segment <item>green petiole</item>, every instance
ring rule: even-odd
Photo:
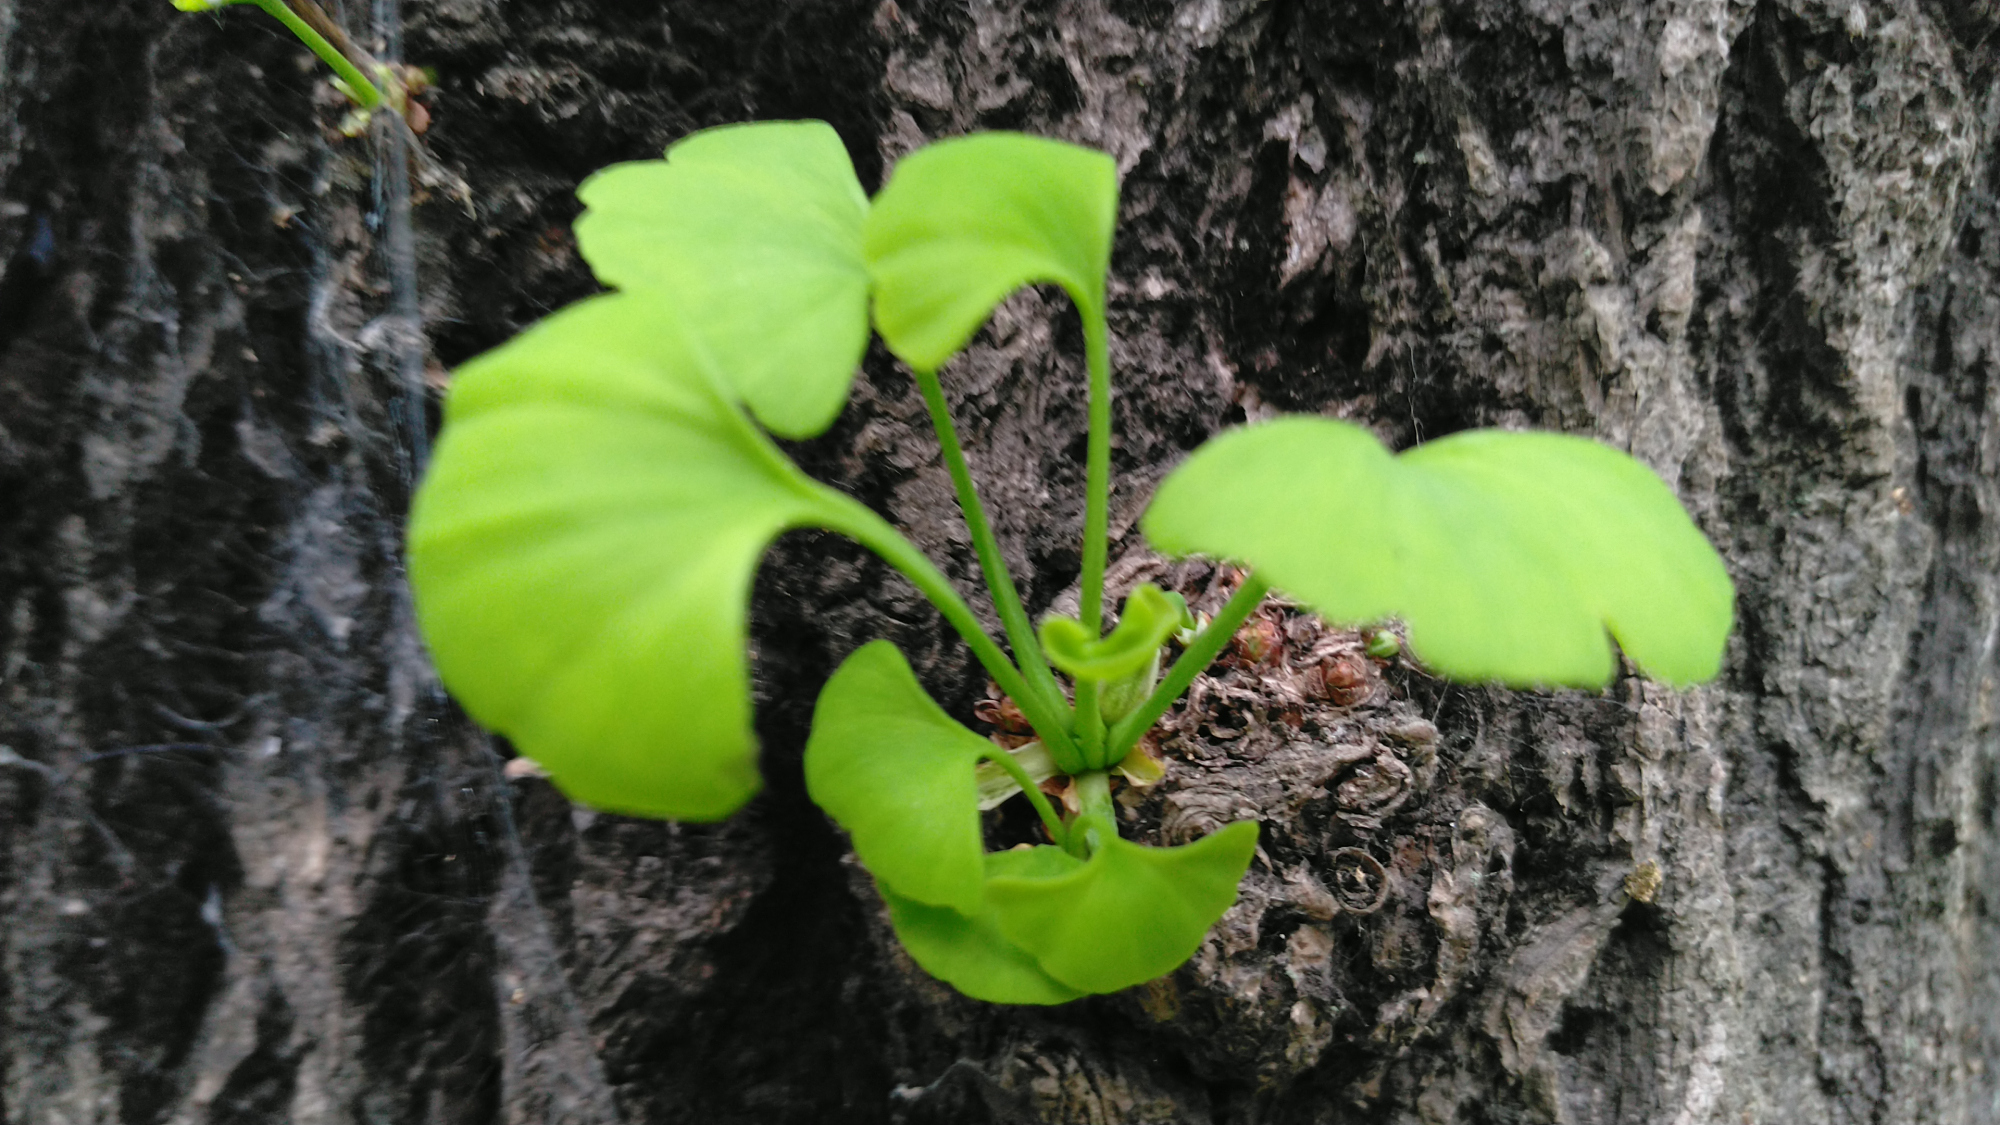
[[[1016,759],[1006,750],[996,746],[984,755],[986,759],[995,763],[1011,777],[1027,797],[1040,817],[1053,842],[1058,846],[1066,846],[1068,835],[1066,827],[1038,786]]]
[[[1103,627],[1102,604],[1108,542],[1109,457],[1112,417],[1107,325],[1103,309],[1079,307],[1085,337],[1089,387],[1086,474],[1086,509],[1080,581],[1080,619],[1092,637],[1101,635]]]
[[[1075,684],[1076,706],[1075,712],[1077,741],[1083,753],[1085,765],[1091,768],[1101,768],[1106,763],[1102,762],[1106,731],[1101,710],[1100,695],[1101,685],[1099,681],[1088,679],[1078,679]]]
[[[1111,422],[1111,391],[1108,352],[1108,327],[1102,309],[1078,301],[1077,308],[1085,334],[1088,377],[1088,420],[1086,466],[1086,503],[1080,581],[1079,620],[1092,639],[1103,635],[1103,590],[1108,548],[1109,453]],[[1099,683],[1081,678],[1075,684],[1076,736],[1086,764],[1099,769],[1117,756],[1107,759],[1104,754],[1106,733],[1099,703]]]
[[[1020,672],[979,624],[975,614],[941,571],[897,530],[868,507],[841,495],[846,518],[827,525],[874,551],[913,582],[963,638],[996,684],[1014,699],[1058,763],[1076,759],[1077,751],[1068,729],[1067,716],[1048,707],[1028,685]]]
[[[1115,809],[1110,798],[1108,773],[1103,770],[1089,770],[1075,776],[1074,781],[1081,808],[1072,825],[1064,848],[1080,858],[1087,859],[1098,850],[1108,838],[1115,838],[1117,834]]]
[[[1031,690],[1038,692],[1043,709],[1059,713],[1068,705],[1041,648],[1000,550],[972,479],[936,373],[916,370],[915,375],[940,443],[944,460],[954,484],[961,513],[970,532],[991,599]]]

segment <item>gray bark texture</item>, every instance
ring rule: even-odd
[[[346,137],[322,69],[253,7],[183,16],[162,0],[0,0],[0,1121],[15,1125],[906,1123],[1941,1125],[2000,1122],[2000,759],[1995,713],[2000,635],[2000,8],[1991,0],[673,0],[348,0],[328,6],[360,38],[438,73],[413,205],[388,132]],[[1170,776],[1129,809],[1136,835],[1171,840],[1255,816],[1265,843],[1237,904],[1191,963],[1154,985],[1045,1010],[975,1004],[923,975],[894,942],[871,884],[801,788],[799,754],[816,689],[846,652],[877,635],[897,640],[944,704],[969,723],[987,687],[960,642],[892,570],[831,535],[786,536],[756,579],[753,632],[767,793],[721,825],[643,823],[576,809],[451,709],[413,632],[398,559],[412,463],[450,368],[594,286],[568,232],[580,178],[711,124],[786,116],[830,119],[869,186],[918,143],[979,128],[1022,128],[1107,149],[1124,175],[1111,300],[1118,399],[1113,524],[1119,568],[1214,597],[1215,572],[1146,557],[1133,526],[1155,482],[1208,434],[1283,409],[1358,419],[1398,447],[1473,425],[1557,427],[1627,448],[1673,483],[1736,577],[1740,617],[1719,682],[1679,694],[1629,678],[1600,694],[1448,686],[1278,605],[1161,731]],[[1077,579],[1084,422],[1080,335],[1060,298],[1037,290],[1014,297],[946,376],[973,462],[1032,611],[1058,603]],[[810,470],[877,506],[973,591],[977,571],[914,386],[877,351],[834,431],[793,450]]]

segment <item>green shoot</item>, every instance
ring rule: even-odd
[[[745,645],[748,588],[764,549],[787,527],[829,528],[878,553],[931,600],[1039,736],[1033,769],[960,724],[930,699],[895,646],[878,639],[851,653],[821,691],[803,761],[808,794],[844,828],[879,887],[896,934],[919,964],[969,995],[997,1002],[1053,1004],[1154,979],[1184,962],[1231,903],[1256,847],[1258,825],[1240,821],[1183,847],[1148,847],[1120,838],[1109,772],[1135,770],[1133,750],[1275,588],[1337,623],[1372,626],[1368,652],[1392,657],[1403,644],[1381,621],[1401,619],[1411,653],[1441,675],[1522,685],[1603,685],[1617,669],[1614,642],[1645,673],[1681,685],[1715,676],[1732,617],[1732,590],[1719,560],[1659,478],[1621,452],[1564,435],[1470,432],[1393,455],[1362,428],[1318,418],[1285,418],[1218,436],[1166,478],[1139,526],[1168,555],[1202,554],[1251,567],[1224,607],[1199,630],[1180,597],[1142,585],[1104,633],[1111,398],[1106,293],[1118,174],[1106,155],[1013,133],[946,140],[905,157],[874,201],[863,196],[838,139],[823,123],[789,122],[708,130],[673,146],[665,159],[613,167],[583,185],[582,252],[616,294],[585,300],[460,369],[437,451],[410,520],[411,583],[440,674],[474,717],[508,735],[577,801],[642,815],[714,820],[735,810],[758,789]],[[1042,281],[1062,287],[1083,323],[1089,396],[1079,617],[1032,623],[1006,566],[951,418],[940,374],[1009,292]],[[916,376],[1011,658],[941,571],[878,514],[804,476],[767,437],[823,433],[844,405],[871,325]],[[981,825],[982,776],[998,801],[1011,781],[1027,796],[1051,844],[987,854]],[[1081,811],[1065,819],[1035,784],[1050,767],[1070,776]],[[1162,676],[1170,639],[1184,650]]]

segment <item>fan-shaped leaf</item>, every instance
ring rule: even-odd
[[[1236,899],[1237,887],[1255,850],[1258,831],[1255,822],[1237,822],[1185,847],[1152,848],[1112,837],[1080,868],[1032,871],[994,868],[985,889],[1002,936],[1034,957],[1044,971],[1070,988],[1097,993],[1114,991],[1165,975],[1194,953],[1207,932]]]
[[[984,904],[971,915],[902,898],[886,887],[880,887],[899,939],[922,968],[973,998],[997,1003],[1056,1004],[1083,995],[1044,972],[1035,958],[1005,938],[993,909]],[[986,858],[988,874],[998,876],[1052,878],[1081,867],[1082,863],[1057,848],[1042,847],[989,854]]]
[[[1631,457],[1586,439],[1545,433],[1467,432],[1391,457],[1367,430],[1318,418],[1291,418],[1233,431],[1208,443],[1165,480],[1141,524],[1150,542],[1170,555],[1200,552],[1244,562],[1327,617],[1348,624],[1401,616],[1414,653],[1446,675],[1518,684],[1602,685],[1615,670],[1607,628],[1642,671],[1677,685],[1714,676],[1732,619],[1732,588],[1719,558],[1660,479]]]
[[[443,434],[411,515],[410,572],[419,621],[445,682],[477,720],[507,735],[573,798],[614,811],[695,819],[724,817],[758,789],[745,656],[746,601],[754,567],[769,541],[784,528],[828,521],[852,502],[805,479],[724,397],[699,349],[642,302],[611,295],[575,305],[459,369],[448,401]]]
[[[808,437],[823,431],[839,412],[868,339],[868,273],[861,254],[861,232],[868,205],[840,139],[825,122],[799,121],[728,126],[696,133],[668,149],[666,159],[614,165],[587,180],[577,192],[588,209],[575,225],[580,249],[603,283],[668,306],[701,336],[730,382],[764,426],[789,438]]]
[[[803,763],[810,797],[850,833],[857,855],[876,878],[903,899],[972,914],[980,910],[984,872],[976,766],[992,744],[951,719],[926,694],[899,651],[887,640],[876,640],[855,651],[830,678],[819,698]]]
[[[964,345],[998,302],[1017,287],[1037,281],[1061,284],[1087,316],[1101,316],[1117,200],[1117,166],[1106,154],[1061,142],[1011,133],[988,133],[934,143],[901,160],[870,210],[864,236],[865,253],[875,285],[875,323],[892,350],[913,367],[933,372]]]

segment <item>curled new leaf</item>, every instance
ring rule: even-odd
[[[1183,598],[1146,582],[1135,589],[1128,597],[1117,625],[1108,636],[1096,637],[1074,618],[1052,617],[1041,625],[1041,639],[1052,664],[1079,680],[1110,681],[1133,676],[1151,663],[1166,640],[1192,621]]]
[[[1365,429],[1324,418],[1288,418],[1227,433],[1201,448],[1163,483],[1141,525],[1150,542],[1168,554],[1204,553],[1252,564],[1262,576],[1336,622],[1360,623],[1397,615],[1407,623],[1413,653],[1446,675],[1516,684],[1602,685],[1616,669],[1606,630],[1645,673],[1683,685],[1715,676],[1732,618],[1732,588],[1719,558],[1659,478],[1627,455],[1586,439],[1554,434],[1472,430],[1392,456]]]
[[[1071,868],[1051,864],[1043,870],[993,870],[985,889],[1001,933],[1008,941],[1031,954],[1042,969],[1059,982],[1083,992],[1112,992],[1167,974],[1194,953],[1209,929],[1235,901],[1238,886],[1255,851],[1258,830],[1255,822],[1237,822],[1191,844],[1169,848],[1148,847],[1110,836],[1087,862]]]
[[[1013,133],[987,133],[932,144],[902,159],[869,211],[864,237],[865,253],[875,287],[875,323],[892,351],[914,368],[933,372],[964,345],[1000,300],[1025,283],[1052,282],[1064,287],[1087,319],[1101,318],[1117,202],[1117,169],[1109,155],[1065,143]]]
[[[786,437],[808,437],[823,431],[840,411],[868,338],[868,273],[861,254],[861,232],[868,205],[839,137],[824,122],[800,121],[730,126],[699,132],[670,147],[665,159],[616,165],[589,178],[577,192],[588,209],[575,226],[581,252],[604,283],[667,307],[701,335],[728,379],[763,425]]]
[[[877,879],[904,899],[974,915],[980,908],[984,873],[976,767],[993,745],[951,719],[926,694],[895,645],[879,639],[854,652],[829,679],[818,701],[803,764],[810,797],[850,833],[857,855]]]
[[[754,566],[770,540],[784,528],[836,521],[853,503],[805,479],[724,397],[700,349],[642,303],[610,295],[574,305],[458,370],[447,405],[446,426],[411,515],[410,572],[419,622],[445,683],[478,721],[505,734],[575,799],[614,811],[693,819],[720,819],[758,789],[745,652],[746,604]]]

